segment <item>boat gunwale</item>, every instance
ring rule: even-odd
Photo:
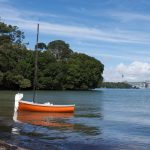
[[[71,105],[61,105],[47,104],[43,104],[30,102],[22,100],[18,101],[25,104],[27,104],[36,106],[40,106],[51,107],[75,107],[75,104]]]

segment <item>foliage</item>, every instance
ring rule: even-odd
[[[25,37],[24,38],[24,33],[22,31],[21,32],[17,26],[8,25],[2,22],[0,22],[0,45],[4,44],[5,43],[21,44],[23,40]]]
[[[122,90],[122,88],[126,89],[133,88],[131,85],[125,82],[103,82],[101,85],[102,88],[121,88]]]
[[[41,50],[45,50],[47,47],[45,43],[41,42],[42,43],[38,43],[36,46],[37,48]]]
[[[0,85],[2,85],[3,78],[3,74],[0,70]]]
[[[102,82],[103,78],[101,74],[103,71],[103,65],[99,61],[94,58],[88,56],[84,54],[81,54],[75,53],[68,59],[67,66],[67,70],[66,81],[64,85],[64,88],[67,89],[92,89],[99,86],[99,83]]]
[[[103,79],[102,75],[104,67],[102,63],[94,58],[83,54],[73,52],[70,48],[69,44],[66,44],[64,41],[58,40],[47,43],[49,44],[47,45],[44,43],[38,43],[38,67],[37,80],[38,78],[37,87],[39,89],[48,89],[57,90],[55,89],[64,90],[80,90],[80,89],[84,90],[91,89],[99,87]],[[15,26],[7,25],[3,23],[0,23],[0,38],[3,39],[0,43],[0,88],[9,89],[31,89],[33,85],[35,55],[35,51],[27,49],[24,45],[22,40],[24,37],[23,33]]]
[[[64,41],[60,40],[56,40],[56,41],[49,42],[47,48],[55,57],[57,60],[68,58],[70,55],[71,53],[72,55],[72,50],[70,48],[68,43],[67,45]]]
[[[22,79],[20,82],[19,86],[21,87],[19,88],[27,88],[31,87],[31,81],[28,79]]]

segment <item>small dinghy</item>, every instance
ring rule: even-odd
[[[50,112],[65,113],[70,113],[74,112],[75,109],[75,105],[54,105],[49,103],[41,104],[32,102],[28,102],[23,100],[22,101],[23,95],[22,93],[19,93],[15,95],[15,111],[19,110],[20,111],[25,111],[40,112]]]
[[[35,102],[35,97],[37,82],[37,76],[38,68],[37,64],[38,58],[38,43],[39,29],[39,25],[38,23],[37,30],[37,40],[35,48],[35,66],[34,75],[33,90],[34,94],[33,92],[33,101],[31,102],[26,101],[22,100],[23,96],[23,94],[21,93],[16,94],[15,97],[15,112],[20,111],[24,111],[41,112],[52,112],[56,113],[54,112],[61,113],[70,113],[74,112],[75,108],[75,105],[54,105],[49,103],[49,102],[44,104],[40,104]]]

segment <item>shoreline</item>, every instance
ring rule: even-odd
[[[0,150],[27,150],[27,149],[20,147],[17,146],[6,142],[1,140],[0,141]]]

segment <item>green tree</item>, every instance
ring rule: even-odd
[[[103,64],[99,61],[92,57],[86,56],[88,55],[82,54],[74,53],[70,58],[68,61],[68,66],[67,64],[68,71],[67,69],[66,79],[64,87],[67,89],[92,89],[98,87],[99,87],[99,85],[103,80],[102,73],[104,68]]]
[[[133,88],[131,85],[125,82],[103,82],[101,85],[102,88],[119,88],[128,89]]]
[[[55,57],[57,60],[68,58],[73,52],[70,48],[69,44],[67,44],[63,41],[61,40],[57,40],[55,41],[49,42],[47,48]]]
[[[67,44],[63,41],[59,40],[50,42],[46,48],[46,43],[38,43],[38,48],[41,50],[47,48],[47,49],[43,51],[38,51],[38,67],[37,80],[38,78],[37,85],[38,89],[54,89],[52,90],[61,89],[78,90],[82,89],[83,90],[92,89],[100,86],[103,79],[102,75],[104,67],[102,63],[94,58],[83,54],[73,52],[70,48],[69,44]],[[29,50],[22,43],[22,39],[24,38],[24,34],[15,26],[8,25],[0,22],[0,40],[0,56],[0,89],[4,88],[7,89],[19,89],[17,88],[26,89],[31,89],[33,85],[34,71],[35,51]]]
[[[5,44],[21,44],[23,40],[25,37],[23,32],[19,30],[20,29],[16,26],[8,25],[2,22],[0,22],[0,45]]]
[[[23,89],[30,88],[31,86],[31,81],[28,79],[22,79],[20,82],[19,87]]]
[[[0,85],[4,84],[3,83],[3,78],[4,74],[0,71]]]
[[[38,43],[38,45],[36,47],[41,50],[45,50],[47,47],[45,43],[41,42],[42,43]]]
[[[2,22],[0,22],[0,70],[2,75],[1,84],[1,88],[16,89],[18,89],[22,83],[23,86],[23,80],[28,81],[26,80],[30,80],[30,78],[34,75],[31,75],[33,70],[33,52],[30,51],[26,49],[26,48],[22,42],[24,38],[24,34],[22,31],[21,32],[17,26],[8,25]],[[29,83],[28,86],[26,87],[29,87]]]

